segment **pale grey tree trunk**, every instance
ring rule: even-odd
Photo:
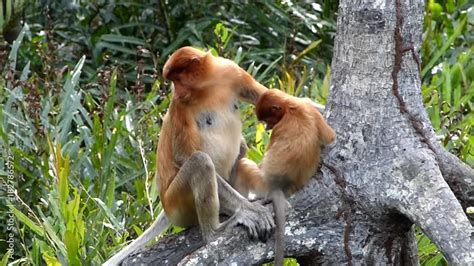
[[[421,34],[424,0],[393,0],[363,1],[342,0],[340,4],[332,69],[331,87],[325,115],[338,134],[336,143],[325,150],[323,164],[315,179],[299,193],[290,199],[291,208],[286,228],[287,256],[297,258],[300,264],[357,265],[418,265],[413,225],[418,224],[453,264],[474,264],[473,230],[460,202],[467,206],[473,203],[474,171],[442,148],[437,142],[423,105],[420,90],[419,61],[417,52],[421,44]],[[266,243],[249,240],[241,229],[203,247],[197,230],[189,230],[182,235],[167,237],[149,249],[129,257],[125,264],[149,263],[226,264],[233,262],[245,265],[265,262],[273,259],[273,238]]]

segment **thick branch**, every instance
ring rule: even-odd
[[[242,228],[238,227],[231,232],[224,232],[219,238],[205,246],[196,227],[179,234],[166,237],[151,247],[133,255],[125,260],[124,265],[149,264],[164,262],[174,264],[178,263],[201,264],[213,264],[217,262],[227,264],[234,262],[245,265],[261,264],[261,263],[273,260],[274,241],[272,237],[265,243],[258,240],[250,240]],[[339,208],[336,204],[340,201],[335,199],[339,196],[333,192],[322,183],[313,180],[310,186],[304,189],[290,200],[292,207],[289,212],[289,216],[286,226],[286,251],[288,255],[295,257],[303,257],[310,254],[315,249],[327,248],[332,250],[331,255],[339,249],[340,254],[344,254],[343,239],[345,224],[344,219],[336,219],[336,212]],[[318,222],[329,219],[326,217],[334,217],[325,224],[320,226]],[[341,262],[345,260],[344,256],[333,262]],[[315,196],[313,191],[325,191]],[[328,241],[333,244],[324,246]],[[314,206],[324,206],[319,209]],[[315,215],[321,219],[314,219]]]
[[[373,220],[366,215],[352,207],[348,209],[342,198],[341,187],[334,182],[334,175],[327,169],[323,167],[324,177],[312,180],[309,185],[290,199],[291,206],[285,230],[286,246],[286,256],[301,259],[300,263],[311,261],[319,264],[340,265],[348,265],[351,261],[354,265],[365,264],[385,264],[389,262],[396,264],[416,264],[416,242],[410,229],[411,223],[402,217],[382,222]],[[151,247],[132,255],[124,261],[123,265],[183,264],[188,265],[229,264],[233,262],[239,265],[252,265],[259,264],[273,260],[273,237],[265,243],[255,240],[250,240],[243,229],[237,228],[230,232],[224,233],[216,240],[207,245],[202,242],[199,230],[195,228],[176,235],[166,237]],[[348,218],[352,221],[352,226],[348,226]],[[387,241],[387,234],[393,236]],[[347,256],[348,249],[351,256]]]
[[[474,206],[474,169],[467,165],[454,155],[449,152],[445,149],[438,143],[435,147],[438,159],[439,167],[444,178],[460,201],[463,207]]]
[[[392,73],[393,85],[392,90],[399,104],[401,113],[406,115],[415,132],[419,137],[421,142],[425,144],[434,154],[439,165],[442,173],[445,179],[448,183],[458,199],[465,208],[474,204],[474,170],[462,162],[457,158],[445,150],[437,141],[430,122],[425,111],[421,108],[409,107],[400,93],[398,82],[398,78],[401,68],[403,55],[408,52],[411,52],[411,57],[416,63],[417,69],[419,73],[420,61],[419,56],[414,46],[411,41],[406,41],[402,36],[403,16],[401,0],[396,0],[395,8],[396,12],[396,23],[394,31],[395,54],[394,67]],[[421,105],[421,99],[411,102],[412,105]]]
[[[394,162],[394,168],[391,172],[394,178],[403,181],[391,186],[387,192],[389,201],[394,200],[396,209],[406,215],[411,220],[422,228],[422,229],[440,249],[444,253],[448,260],[456,264],[470,263],[474,263],[474,242],[471,238],[471,232],[472,228],[459,203],[447,184],[445,183],[432,155],[423,149],[415,149],[411,150],[407,150],[399,162]]]

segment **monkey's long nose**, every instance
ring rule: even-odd
[[[180,100],[184,99],[187,93],[186,88],[183,86],[174,82],[173,83],[173,100]]]

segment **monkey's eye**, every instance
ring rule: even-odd
[[[276,105],[272,105],[271,109],[274,110],[281,110],[281,106]]]

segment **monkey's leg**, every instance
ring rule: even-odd
[[[185,161],[165,193],[163,201],[168,203],[168,205],[178,201],[183,194],[191,192],[194,200],[194,208],[196,212],[202,235],[206,242],[210,242],[213,238],[216,232],[220,228],[219,217],[219,200],[218,195],[215,169],[211,158],[205,153],[200,151],[196,151]],[[187,213],[179,213],[185,220]],[[174,216],[173,213],[168,215]]]
[[[134,240],[128,245],[119,252],[112,257],[103,264],[105,266],[112,266],[119,265],[119,263],[129,255],[139,249],[143,248],[149,241],[162,233],[170,224],[167,219],[163,210],[162,210],[156,219],[153,223],[144,233]]]
[[[217,231],[225,230],[238,224],[244,225],[249,231],[252,237],[259,237],[266,238],[271,232],[274,225],[272,215],[268,209],[260,205],[249,202],[229,185],[225,180],[215,173],[214,166],[209,156],[205,153],[198,151],[193,153],[183,165],[166,192],[164,200],[171,203],[178,198],[190,188],[194,199],[195,208],[199,223],[204,239],[208,242],[214,238]],[[221,224],[219,222],[219,212],[220,206],[226,214],[233,215],[227,221]]]

